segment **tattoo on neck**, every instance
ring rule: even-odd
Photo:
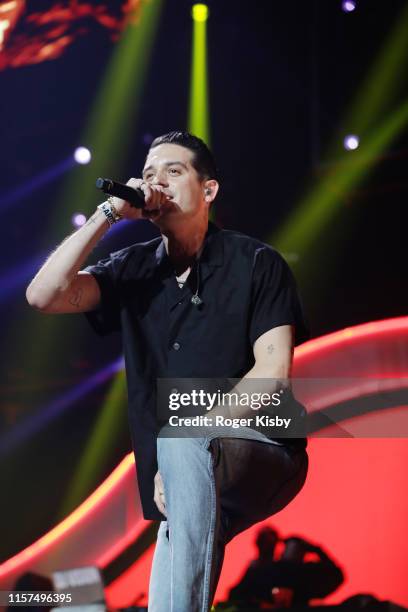
[[[81,289],[79,289],[76,291],[70,296],[69,303],[74,306],[79,307],[82,298],[83,290]]]
[[[272,354],[275,348],[273,344],[269,344],[267,348],[267,352],[270,354]]]

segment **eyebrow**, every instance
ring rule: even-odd
[[[180,161],[169,161],[164,164],[167,168],[168,167],[172,165],[180,165],[186,169],[187,171],[188,169],[188,168],[186,164]],[[154,165],[150,165],[143,169],[142,174],[144,174],[149,170],[153,169]]]

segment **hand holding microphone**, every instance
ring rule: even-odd
[[[165,194],[162,185],[157,185],[149,184],[141,179],[132,178],[124,185],[111,180],[98,178],[96,182],[97,187],[112,197],[112,202],[117,213],[123,218],[129,219],[152,218],[158,214],[162,205],[171,200],[171,196]]]

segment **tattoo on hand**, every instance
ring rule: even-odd
[[[275,348],[273,344],[270,344],[269,346],[268,344],[267,351],[270,355],[271,354],[273,353],[274,349]]]
[[[71,295],[69,301],[70,304],[74,306],[79,307],[82,298],[83,290],[81,289],[79,289]]]

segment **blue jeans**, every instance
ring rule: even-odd
[[[306,477],[308,461],[306,451],[294,452],[269,440],[262,434],[251,431],[248,438],[228,437],[173,438],[159,437],[157,443],[158,466],[163,482],[166,503],[167,519],[162,521],[158,533],[149,587],[149,612],[209,612],[221,571],[226,543],[239,533],[256,523],[279,511],[293,499],[302,487]]]

